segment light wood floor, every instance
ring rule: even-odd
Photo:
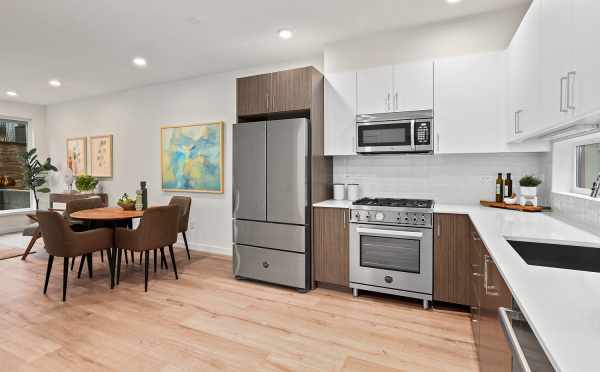
[[[477,365],[468,314],[440,310],[422,311],[420,303],[366,295],[356,299],[348,294],[321,288],[304,295],[289,289],[232,279],[230,258],[193,252],[189,263],[183,250],[177,249],[180,280],[176,282],[171,271],[151,275],[148,294],[143,292],[143,272],[137,263],[122,274],[120,287],[109,290],[107,269],[96,256],[93,279],[71,273],[67,303],[61,303],[62,260],[56,260],[47,296],[41,294],[47,256],[40,248],[37,253],[22,262],[19,258],[0,261],[0,371],[7,371],[272,371],[477,371]]]

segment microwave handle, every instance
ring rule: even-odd
[[[415,125],[415,120],[412,120],[411,123],[410,135],[411,141],[411,147],[414,151],[415,149],[415,129],[414,131]]]
[[[386,230],[382,229],[362,228],[357,228],[357,232],[361,235],[369,234],[374,235],[386,236],[393,237],[399,237],[417,239],[423,239],[423,233],[419,232],[408,231]]]

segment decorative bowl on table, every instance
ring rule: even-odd
[[[126,193],[118,199],[117,205],[123,209],[124,210],[135,210],[135,200],[131,199]]]

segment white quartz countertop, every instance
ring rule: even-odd
[[[591,371],[598,370],[598,353],[600,353],[600,273],[588,272],[528,265],[508,243],[506,239],[586,246],[600,248],[600,237],[557,218],[550,213],[528,213],[485,207],[476,204],[468,205],[437,204],[433,209],[437,213],[468,214],[520,308],[557,371],[568,372]],[[351,208],[351,201],[327,201],[313,205],[323,207]]]
[[[352,206],[352,201],[348,200],[328,200],[313,204],[313,207],[330,208],[351,208]]]

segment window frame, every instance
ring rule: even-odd
[[[0,114],[0,119],[18,121],[26,123],[26,150],[29,151],[35,147],[33,143],[34,138],[33,133],[32,119],[23,117],[8,115]],[[32,191],[29,189],[29,207],[27,208],[14,209],[0,210],[0,216],[3,215],[21,214],[29,212],[35,210],[35,199]]]
[[[578,164],[578,158],[577,149],[579,146],[583,146],[593,144],[600,144],[600,138],[597,137],[575,142],[572,144],[572,148],[571,150],[573,154],[573,171],[571,176],[572,184],[572,192],[581,195],[590,196],[591,192],[591,188],[582,188],[577,186]]]

